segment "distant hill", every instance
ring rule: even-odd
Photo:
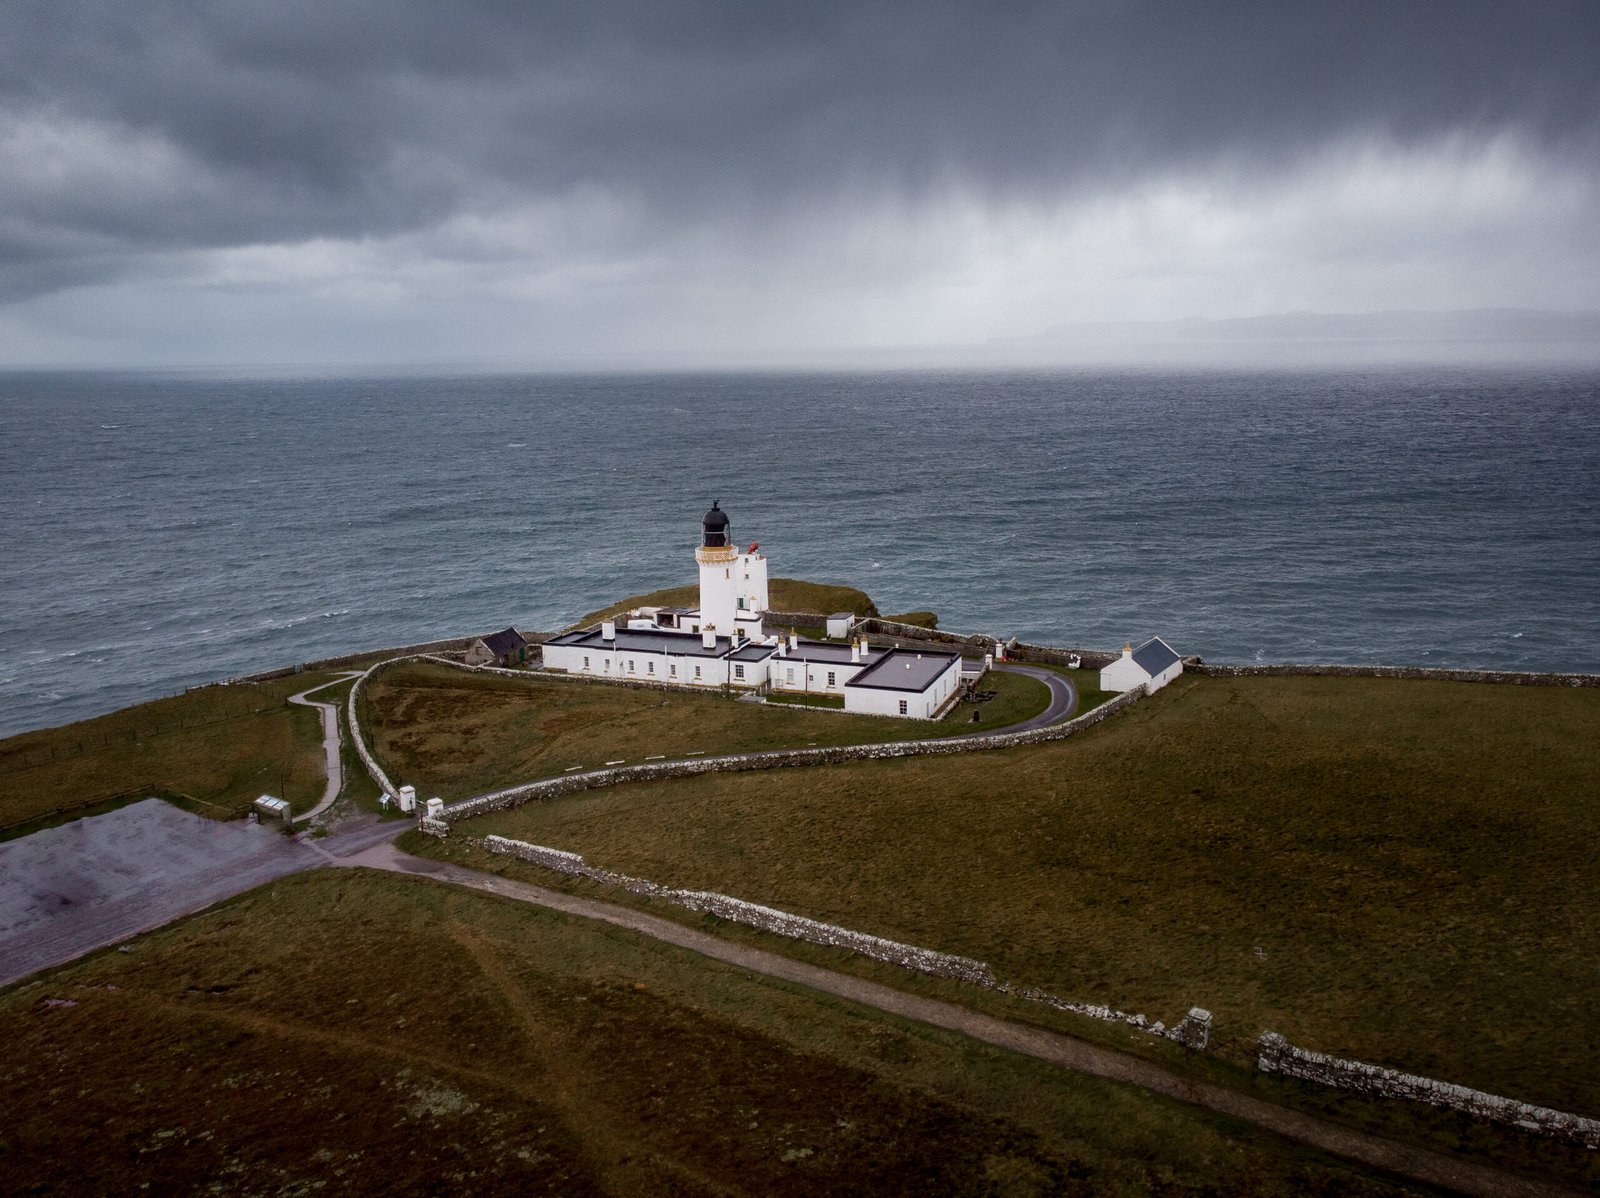
[[[1237,353],[1245,357],[1335,359],[1427,358],[1485,360],[1498,357],[1600,362],[1600,312],[1560,312],[1530,309],[1495,308],[1442,311],[1395,310],[1365,313],[1296,312],[1238,318],[1064,323],[1030,336],[992,340],[984,348],[987,357],[1025,361],[1077,360],[1148,353],[1158,358],[1197,356],[1225,359]]]

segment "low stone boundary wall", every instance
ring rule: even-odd
[[[992,653],[999,642],[997,638],[981,634],[967,634],[935,629],[931,629],[878,617],[869,617],[856,622],[855,633],[862,635],[878,635],[907,640],[944,645],[986,653]]]
[[[860,955],[924,973],[995,987],[996,983],[986,963],[897,942],[810,919],[717,893],[679,890],[588,865],[580,855],[492,835],[475,842],[491,853],[507,855],[571,876],[586,878],[666,901],[689,910],[709,914],[792,939],[846,949]]]
[[[358,697],[368,681],[377,671],[397,662],[412,659],[408,658],[396,658],[376,663],[363,672],[354,682],[347,697],[346,720],[352,746],[367,772],[383,793],[397,800],[399,790],[376,761],[365,740],[357,714]]]
[[[793,612],[772,610],[762,614],[774,624],[798,628],[826,629],[828,618],[826,614],[807,612]]]
[[[1406,1099],[1457,1110],[1474,1116],[1578,1144],[1591,1149],[1600,1149],[1600,1121],[1366,1063],[1337,1058],[1291,1045],[1283,1036],[1268,1031],[1259,1038],[1258,1069],[1355,1092],[1369,1097]]]
[[[1144,688],[1135,688],[1069,721],[1037,729],[997,735],[878,743],[863,745],[776,750],[633,765],[584,772],[522,784],[451,804],[444,809],[447,822],[517,805],[535,799],[547,799],[588,790],[634,782],[689,777],[712,772],[732,772],[800,766],[816,766],[861,761],[997,750],[1065,739],[1117,713],[1144,697]]]
[[[400,656],[424,653],[466,649],[476,637],[455,637],[399,647],[373,649],[305,662],[299,664],[227,679],[223,684],[233,684],[265,682],[303,672],[341,667],[380,654]],[[542,637],[546,634],[534,634]]]
[[[1325,676],[1451,681],[1523,685],[1590,687],[1600,686],[1600,675],[1575,673],[1548,673],[1391,666],[1328,664],[1256,664],[1230,665],[1198,662],[1185,665],[1185,672],[1210,677]]]
[[[1016,987],[996,980],[988,963],[867,934],[717,893],[669,888],[649,881],[588,865],[582,855],[494,835],[470,842],[492,853],[510,856],[570,876],[586,878],[701,913],[705,913],[787,938],[844,949],[866,957],[929,975],[966,982],[1105,1022],[1120,1023],[1199,1050],[1207,1046],[1212,1018],[1208,1011],[1192,1007],[1180,1025],[1167,1030],[1162,1023],[1100,1005],[1068,1001],[1038,989]]]

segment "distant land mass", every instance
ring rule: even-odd
[[[1222,319],[1189,318],[1165,321],[1115,321],[1062,323],[1028,336],[992,339],[981,348],[987,358],[1040,364],[1149,356],[1164,363],[1184,360],[1304,363],[1421,361],[1470,362],[1511,361],[1600,362],[1600,311],[1565,312],[1514,308],[1483,308],[1448,311],[1393,310],[1363,313],[1318,313],[1305,311]]]

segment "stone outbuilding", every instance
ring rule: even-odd
[[[1153,693],[1182,674],[1182,658],[1160,637],[1153,637],[1135,649],[1129,642],[1119,656],[1100,671],[1100,689],[1104,691],[1124,692],[1146,685],[1148,693]]]
[[[467,649],[465,660],[470,665],[497,665],[503,667],[513,667],[525,665],[527,661],[527,640],[513,627],[477,639]]]

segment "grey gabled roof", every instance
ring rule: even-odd
[[[491,653],[497,656],[504,656],[526,646],[527,641],[512,627],[483,637],[482,642]]]
[[[1137,648],[1132,655],[1132,659],[1153,678],[1174,663],[1182,659],[1168,644],[1158,637],[1153,637]]]

